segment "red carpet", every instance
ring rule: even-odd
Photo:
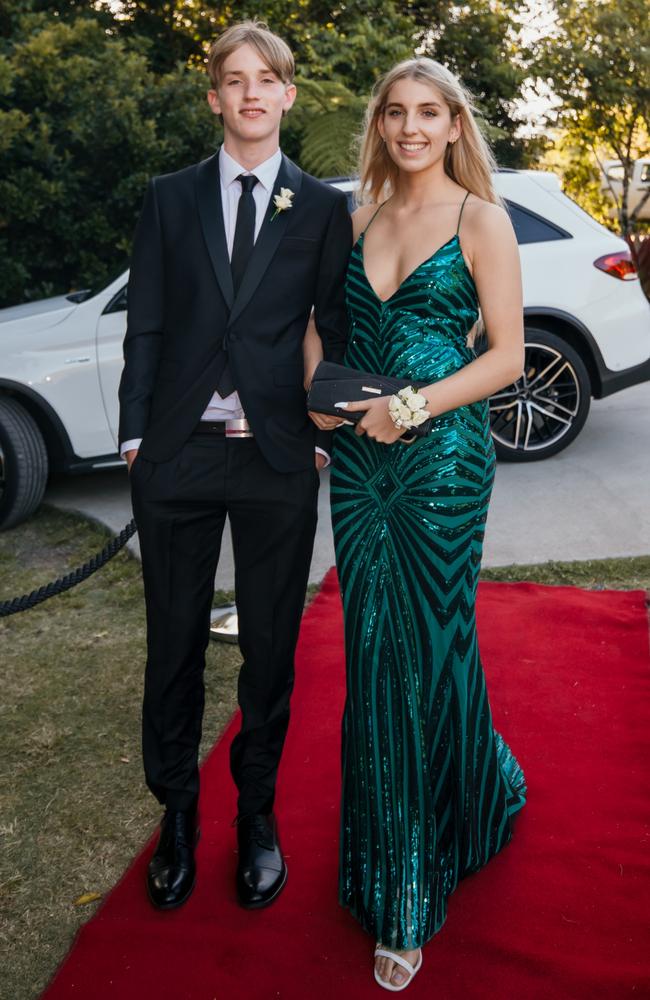
[[[481,871],[462,881],[450,900],[447,922],[425,949],[423,970],[406,995],[444,1000],[549,1000],[609,1000],[650,997],[650,856],[650,805],[646,780],[650,753],[650,658],[644,593],[593,592],[522,584],[482,584],[479,597],[479,632],[494,722],[523,765],[529,786],[527,806],[516,818],[512,842]],[[371,978],[371,941],[337,902],[339,759],[339,730],[344,684],[341,612],[335,576],[331,572],[302,625],[292,724],[282,765],[278,811],[289,870],[288,886],[274,907],[253,914],[239,909],[234,899],[234,793],[228,771],[229,731],[212,752],[202,771],[202,838],[198,851],[199,880],[192,899],[178,911],[158,914],[147,901],[142,881],[152,841],[82,931],[46,993],[47,1000],[307,1000],[361,1000],[386,996]]]

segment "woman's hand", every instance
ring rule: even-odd
[[[343,406],[339,404],[343,412],[353,412],[366,411],[365,415],[355,427],[355,434],[360,435],[365,433],[372,439],[384,444],[391,444],[398,440],[404,432],[404,428],[397,428],[389,415],[389,395],[379,398],[360,401],[348,402]]]

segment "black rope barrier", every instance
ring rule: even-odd
[[[68,590],[85,580],[103,566],[119,552],[127,542],[137,531],[135,520],[131,520],[120,533],[109,541],[104,548],[85,563],[68,574],[33,591],[29,594],[0,602],[0,618],[7,617],[14,614],[28,610],[50,598]]]

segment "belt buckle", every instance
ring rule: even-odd
[[[228,438],[249,438],[253,437],[253,433],[250,429],[250,426],[246,418],[237,418],[235,419],[230,419],[225,421],[225,436]]]

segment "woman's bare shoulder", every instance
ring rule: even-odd
[[[472,193],[467,200],[462,217],[459,235],[462,247],[472,271],[485,254],[490,254],[496,243],[514,253],[517,243],[512,223],[506,209],[499,204],[488,201]]]
[[[462,225],[472,235],[479,237],[500,235],[513,232],[512,224],[507,211],[501,204],[490,202],[472,193],[467,200],[462,219]]]
[[[355,241],[359,238],[360,234],[364,231],[378,207],[377,203],[369,203],[359,207],[352,213],[353,233],[353,237]]]

